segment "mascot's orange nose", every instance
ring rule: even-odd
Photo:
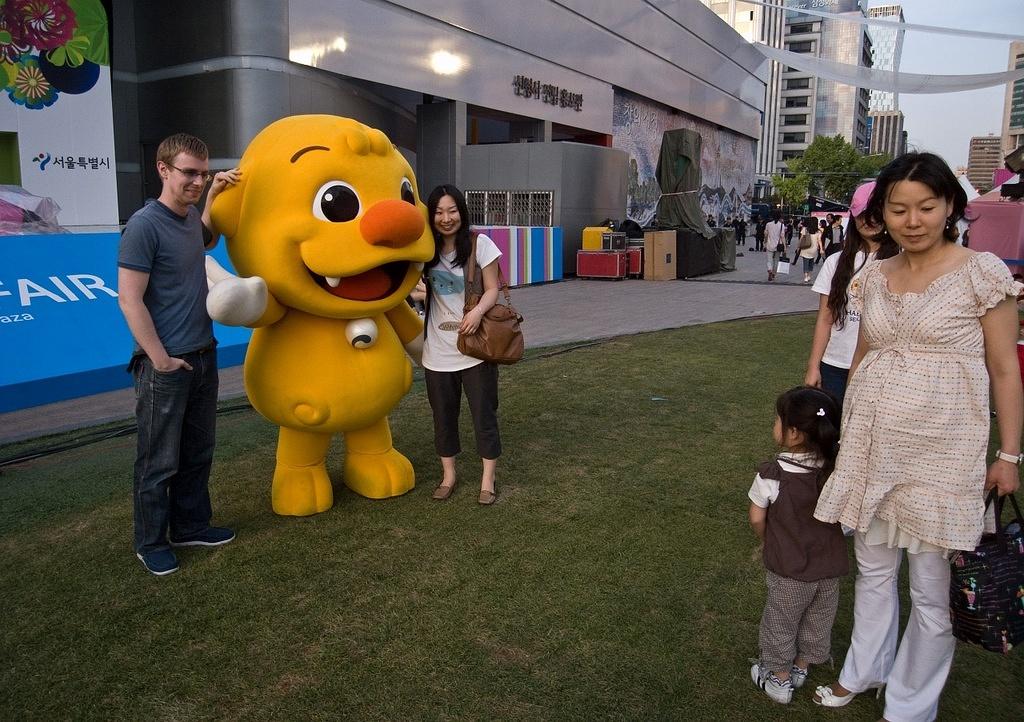
[[[406,246],[419,239],[425,228],[425,221],[420,211],[414,206],[405,201],[394,199],[377,202],[365,212],[360,223],[360,230],[365,241],[371,245],[397,248]]]

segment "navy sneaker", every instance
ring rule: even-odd
[[[172,538],[169,540],[171,547],[200,546],[219,546],[230,542],[235,538],[235,534],[231,529],[222,527],[210,527],[200,532],[181,538]]]
[[[180,568],[175,554],[170,549],[165,549],[144,554],[138,553],[136,555],[148,571],[153,574],[159,576],[167,575],[175,572]]]

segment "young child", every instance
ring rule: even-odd
[[[776,401],[776,416],[773,432],[774,440],[782,450],[775,459],[762,463],[748,494],[751,501],[749,516],[751,525],[763,543],[763,559],[766,570],[767,597],[759,632],[760,657],[750,670],[753,682],[775,701],[784,704],[791,701],[793,690],[804,685],[811,664],[819,664],[830,658],[831,629],[837,608],[839,579],[848,573],[848,552],[840,524],[826,524],[813,518],[818,495],[833,468],[838,450],[840,416],[838,404],[831,395],[815,387],[800,386],[783,393]]]

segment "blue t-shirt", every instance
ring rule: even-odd
[[[206,309],[208,287],[205,272],[205,256],[204,229],[199,211],[191,205],[186,217],[179,216],[156,199],[151,199],[128,220],[120,241],[118,267],[149,273],[149,283],[142,299],[151,316],[157,333],[168,355],[175,356],[204,348],[214,343],[212,323]],[[136,341],[134,354],[142,353]]]

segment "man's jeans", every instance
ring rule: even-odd
[[[215,348],[180,355],[194,370],[180,369],[170,373],[156,373],[149,358],[143,354],[133,361],[132,370],[135,380],[138,444],[133,483],[134,511],[134,541],[136,553],[143,554],[168,548],[168,528],[174,537],[184,537],[207,529],[212,515],[208,487],[214,449],[218,386],[217,358]]]

